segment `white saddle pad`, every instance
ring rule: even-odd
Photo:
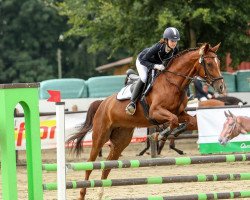
[[[130,85],[123,87],[117,95],[117,99],[120,100],[125,100],[130,99],[132,94],[130,90],[130,89],[132,85],[131,83]]]

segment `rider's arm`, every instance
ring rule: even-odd
[[[141,53],[143,55],[139,56],[140,63],[150,69],[153,69],[155,64],[157,63],[153,63],[149,61],[151,57],[152,58],[155,54],[156,56],[160,50],[160,49],[162,45],[163,44],[157,43],[151,47],[150,48],[145,50]]]

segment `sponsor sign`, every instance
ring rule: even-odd
[[[198,141],[200,153],[202,154],[219,153],[223,153],[246,152],[250,152],[250,133],[246,134],[241,134],[235,138],[230,141],[227,145],[223,146],[219,144],[218,139],[220,134],[223,129],[223,125],[226,119],[224,112],[230,110],[234,115],[239,116],[246,116],[250,117],[250,107],[243,107],[239,108],[227,108],[205,109],[197,109],[197,116],[199,137]]]
[[[56,148],[56,116],[54,115],[52,116],[41,116],[40,119],[40,131],[41,145],[42,149],[49,149]],[[71,114],[65,114],[65,137],[66,139],[71,135],[77,132],[80,128],[83,122],[85,121],[86,113],[75,113]],[[14,119],[15,121],[15,130],[14,135],[15,133],[15,138],[16,150],[25,150],[26,148],[25,122],[23,117],[18,117]],[[146,140],[146,136],[147,132],[146,128],[141,128],[139,129],[135,129],[133,137],[131,142],[135,143],[136,142],[143,142]],[[92,132],[89,132],[86,136],[86,137],[83,143],[84,146],[91,146],[92,144]]]

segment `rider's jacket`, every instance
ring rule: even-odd
[[[152,47],[144,49],[139,55],[138,58],[141,64],[145,66],[150,69],[153,69],[154,65],[157,64],[164,64],[166,67],[166,63],[175,55],[179,52],[178,48],[176,47],[167,53],[165,52],[166,44],[164,43],[162,44],[159,42],[155,44]]]

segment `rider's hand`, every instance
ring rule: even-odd
[[[211,96],[213,95],[209,94],[206,96],[210,99],[213,97]]]
[[[161,71],[165,69],[165,67],[164,66],[159,64],[155,64],[154,67],[154,69],[160,70]]]

